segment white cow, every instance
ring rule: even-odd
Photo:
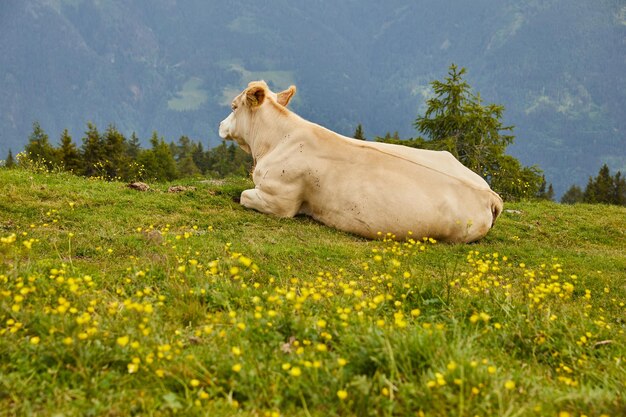
[[[464,166],[449,153],[416,149],[404,146],[358,140],[346,137],[303,119],[286,108],[296,90],[294,86],[278,94],[271,92],[264,81],[251,82],[232,102],[232,113],[220,123],[219,133],[222,138],[236,141],[243,150],[252,154],[255,164],[253,175],[255,188],[242,191],[240,203],[244,206],[258,211],[283,217],[305,214],[329,226],[369,238],[392,233],[399,239],[429,237],[448,242],[470,242],[482,238],[490,230],[503,207],[502,200],[481,177]]]

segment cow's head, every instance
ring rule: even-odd
[[[279,93],[272,92],[264,81],[256,81],[249,83],[248,87],[233,100],[231,104],[232,111],[229,116],[220,123],[219,130],[220,137],[227,140],[234,140],[245,152],[250,153],[250,145],[246,139],[250,132],[251,127],[256,116],[265,106],[270,106],[274,107],[280,111],[286,107],[296,91],[296,87],[292,85],[286,90]]]

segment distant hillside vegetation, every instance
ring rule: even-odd
[[[360,122],[368,139],[396,131],[404,138],[416,136],[412,121],[424,110],[431,80],[442,78],[451,62],[468,69],[468,81],[487,102],[505,105],[504,122],[515,125],[516,142],[510,151],[525,164],[539,164],[559,195],[574,182],[581,185],[606,162],[612,170],[626,172],[626,59],[626,7],[622,0],[479,0],[471,2],[417,1],[279,2],[263,4],[250,0],[220,2],[161,0],[107,1],[64,0],[32,0],[27,2],[5,1],[0,5],[0,159],[24,147],[33,122],[38,120],[47,132],[60,132],[66,127],[76,139],[83,133],[88,120],[102,127],[112,123],[128,137],[134,131],[146,143],[155,129],[171,141],[185,135],[211,146],[218,144],[217,124],[228,112],[227,102],[250,80],[263,78],[278,89],[294,82],[300,88],[292,107],[302,116],[344,134],[350,134]]]

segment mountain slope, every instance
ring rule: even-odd
[[[124,2],[120,0],[34,0],[27,2],[10,1],[0,4],[0,156],[23,149],[33,121],[38,120],[54,141],[67,126],[78,144],[88,120],[102,127],[112,122],[125,133],[135,132],[146,139],[154,129],[171,141],[183,134],[215,144],[219,142],[215,128],[228,111],[227,102],[250,80],[264,78],[278,89],[294,83],[300,88],[292,107],[304,117],[347,135],[361,122],[369,138],[398,130],[403,138],[417,135],[411,122],[424,110],[430,81],[443,78],[450,63],[468,68],[467,80],[486,101],[505,105],[505,121],[516,126],[517,141],[510,151],[527,164],[539,164],[560,193],[573,182],[583,183],[606,161],[613,170],[626,170],[626,8],[620,0],[583,0],[515,1],[479,0],[469,3],[430,0],[375,2],[370,0],[333,3],[326,0],[297,4],[286,1],[261,2],[249,0],[218,2],[162,0]]]

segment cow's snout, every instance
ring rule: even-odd
[[[219,125],[219,131],[218,129],[219,135],[222,139],[226,139],[228,134],[226,129],[224,125],[224,121],[221,121]]]
[[[230,139],[234,121],[234,113],[230,113],[230,115],[220,123],[219,128],[219,136],[223,139]]]

